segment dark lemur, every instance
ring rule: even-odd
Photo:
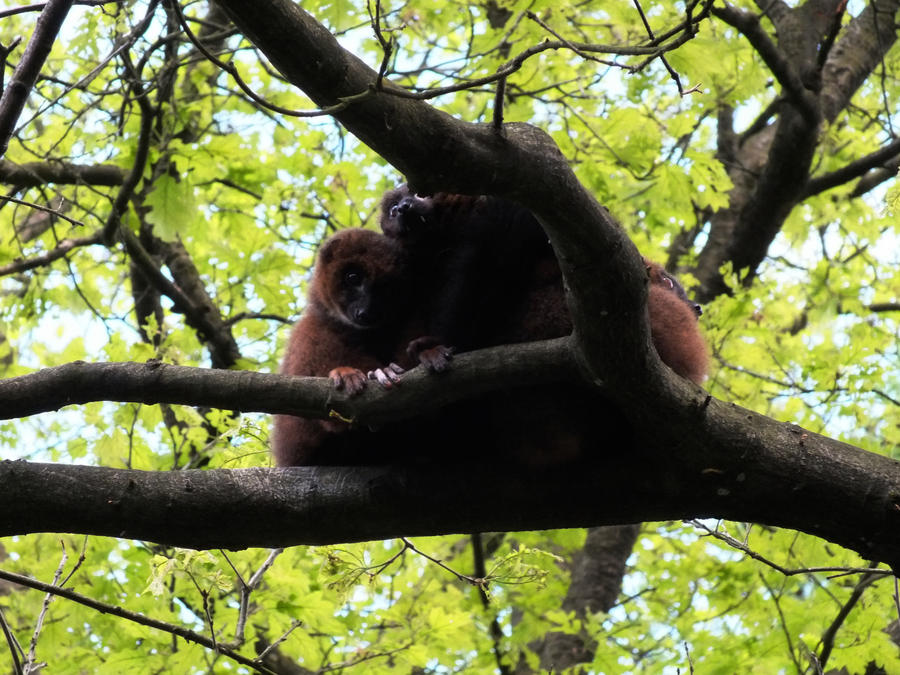
[[[417,195],[404,185],[385,193],[381,206],[381,228],[387,236],[398,241],[411,258],[410,276],[416,289],[415,305],[427,308],[425,326],[427,336],[410,344],[412,352],[422,345],[442,344],[464,351],[499,344],[563,337],[573,330],[566,306],[561,273],[545,233],[535,217],[525,208],[502,198],[439,193],[429,198]],[[707,358],[705,343],[696,324],[701,307],[690,301],[682,286],[658,264],[646,260],[650,284],[648,303],[653,341],[662,360],[679,374],[699,384],[706,376]],[[429,367],[428,354],[423,353],[423,362]],[[447,366],[444,360],[437,369]]]
[[[429,197],[417,196],[406,184],[386,193],[382,199],[380,223],[385,235],[399,242],[410,256],[410,277],[414,279],[415,294],[414,303],[425,310],[425,335],[409,344],[409,355],[435,371],[445,368],[450,354],[440,344],[464,351],[503,343],[511,322],[526,300],[523,281],[532,277],[539,264],[556,266],[554,254],[542,227],[529,211],[500,198],[442,193]]]
[[[320,248],[308,292],[307,305],[300,320],[292,331],[281,368],[282,374],[329,377],[336,388],[354,395],[362,391],[367,381],[367,372],[378,369],[382,377],[393,378],[400,369],[385,368],[393,359],[398,343],[404,340],[400,332],[408,327],[408,288],[402,250],[393,240],[373,231],[348,228],[339,232],[325,241]],[[356,453],[364,453],[368,432],[350,430],[347,423],[282,415],[275,415],[271,441],[274,458],[278,466],[355,463]]]
[[[566,336],[573,332],[559,266],[540,224],[528,210],[504,199],[441,194],[428,198],[415,195],[404,185],[384,195],[380,222],[385,234],[400,241],[418,263],[411,271],[412,284],[423,294],[415,303],[433,308],[426,319],[428,338],[410,343],[411,351],[437,344],[451,345],[464,351],[481,347]],[[457,446],[455,453],[468,446],[484,460],[485,454],[474,446],[481,442],[496,456],[538,466],[585,457],[590,449],[630,444],[632,434],[613,404],[587,387],[551,385],[510,390],[486,399],[455,406],[440,416],[446,432],[439,435]],[[697,326],[698,306],[690,301],[681,286],[660,266],[645,260],[649,281],[648,303],[652,340],[663,362],[681,375],[699,384],[706,377],[707,348]],[[428,367],[430,349],[421,350],[420,360]]]

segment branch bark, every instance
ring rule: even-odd
[[[511,466],[498,467],[505,479],[497,481],[494,471],[451,464],[412,466],[338,468],[334,467],[156,472],[4,461],[0,465],[0,537],[45,531],[74,532],[142,539],[195,548],[235,548],[333,543],[411,535],[587,526],[697,517],[716,517],[788,527],[818,535],[897,568],[900,559],[900,463],[713,400],[701,420],[676,426],[683,440],[680,446],[671,438],[670,410],[655,416],[655,425],[645,420],[633,449],[612,454],[602,450],[576,470],[568,466],[528,472]]]
[[[388,392],[373,384],[361,396],[351,397],[335,389],[328,378],[304,378],[246,371],[192,368],[151,361],[146,363],[72,363],[0,381],[0,419],[12,419],[59,409],[63,406],[101,400],[144,403],[178,403],[186,405],[218,407],[227,410],[292,414],[327,419],[332,411],[361,424],[377,424],[410,417],[418,412],[437,408],[460,399],[504,387],[577,379],[579,374],[567,337],[555,340],[487,349],[454,356],[454,369],[437,376],[430,376],[420,368],[405,374],[401,383]]]
[[[510,465],[487,471],[488,458],[475,469],[464,463],[385,468],[301,468],[286,470],[151,472],[5,462],[0,467],[0,536],[42,531],[63,531],[138,538],[197,548],[295,545],[383,538],[401,535],[607,525],[682,518],[715,517],[787,527],[817,535],[894,566],[900,563],[900,463],[711,398],[671,373],[664,377],[675,396],[651,398],[655,404],[622,408],[622,420],[634,429],[633,447],[602,447],[582,466],[564,466],[529,472]],[[10,409],[20,392],[24,401],[53,391],[106,391],[105,399],[146,400],[153,398],[237,409],[325,415],[332,407],[365,423],[401,419],[421,410],[420,402],[436,406],[510,383],[533,384],[543,378],[572,378],[576,367],[562,340],[461,354],[456,368],[439,377],[413,370],[395,391],[370,390],[352,402],[335,393],[325,380],[145,364],[73,364],[0,383],[0,407],[8,417],[24,414],[22,407]],[[129,369],[145,370],[143,378],[128,377]],[[477,456],[491,458],[489,447]],[[208,527],[219,521],[228,527]]]
[[[24,55],[16,68],[10,81],[6,86],[0,98],[0,158],[7,151],[15,126],[54,42],[74,0],[49,0],[37,20],[34,32],[26,48]]]
[[[7,160],[0,160],[0,182],[25,188],[39,186],[50,183],[55,184],[66,184],[106,186],[119,186],[125,181],[125,172],[117,166],[109,164],[89,165],[81,165],[65,162],[52,161],[17,164]]]
[[[793,8],[781,3],[766,3],[765,13],[775,26],[778,44],[766,35],[754,15],[726,6],[713,14],[742,31],[772,71],[783,88],[771,109],[777,111],[777,119],[769,125],[758,125],[742,136],[740,144],[720,145],[719,152],[734,185],[729,195],[729,207],[712,215],[707,243],[699,256],[695,275],[701,284],[697,298],[703,303],[728,290],[719,271],[726,262],[732,262],[736,270],[743,270],[745,284],[750,284],[769,247],[795,205],[819,191],[837,186],[861,176],[860,168],[871,168],[864,159],[853,163],[845,170],[807,182],[822,122],[833,122],[846,107],[854,93],[873,71],[896,40],[896,19],[900,0],[877,0],[869,5],[839,32],[835,32],[841,6],[840,0],[809,0]],[[837,38],[823,65],[819,62],[825,46],[821,41],[824,34]],[[897,151],[876,152],[869,157],[887,161]],[[734,136],[730,128],[719,132],[720,141]]]

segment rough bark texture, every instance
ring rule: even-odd
[[[601,447],[585,464],[524,473],[512,467],[426,466],[377,469],[305,468],[274,470],[151,472],[7,462],[0,464],[0,536],[42,531],[79,532],[136,538],[198,548],[317,544],[408,535],[606,525],[699,517],[716,517],[788,527],[814,534],[855,550],[868,559],[900,564],[900,463],[712,399],[693,389],[693,413],[664,403],[634,418],[635,444],[622,455]]]
[[[776,30],[777,44],[764,31],[757,16],[731,7],[714,8],[713,15],[742,31],[770,68],[781,89],[774,102],[758,122],[740,136],[734,131],[729,107],[723,105],[718,117],[719,156],[735,185],[729,195],[729,206],[712,215],[708,240],[699,256],[695,275],[701,284],[697,298],[703,303],[728,290],[718,269],[730,261],[748,283],[753,279],[769,248],[791,211],[809,192],[810,173],[822,124],[831,122],[847,107],[853,95],[896,41],[896,17],[900,3],[896,0],[881,0],[872,3],[840,30],[830,52],[822,39],[840,18],[840,0],[810,0],[794,9],[782,3],[762,3]],[[870,164],[870,170],[887,164],[899,154],[896,149],[879,162]]]
[[[625,565],[640,532],[640,524],[589,528],[584,548],[574,555],[571,565],[571,582],[562,606],[564,610],[573,612],[582,619],[593,613],[608,612],[616,603],[621,587],[621,581],[626,571]],[[551,672],[556,672],[580,663],[589,663],[593,658],[596,646],[591,636],[583,631],[578,635],[551,631],[533,648],[539,653],[541,669]],[[516,672],[522,674],[531,672],[523,662],[518,664]]]

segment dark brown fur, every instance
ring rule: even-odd
[[[309,287],[307,305],[300,320],[292,331],[281,368],[283,374],[303,376],[328,376],[337,388],[356,395],[367,385],[367,372],[390,363],[400,338],[400,328],[407,317],[405,299],[409,285],[405,282],[402,253],[393,241],[376,232],[359,229],[341,230],[322,244]],[[276,415],[271,440],[273,454],[278,467],[319,463],[345,463],[363,441],[359,434],[350,434],[347,423]]]
[[[409,346],[413,356],[420,355],[425,366],[440,370],[447,363],[432,364],[427,347],[442,344],[464,351],[503,343],[515,315],[526,298],[523,285],[538,264],[556,265],[552,249],[542,228],[530,212],[508,201],[489,196],[470,196],[441,193],[429,197],[419,196],[404,185],[386,193],[382,199],[380,223],[385,234],[398,241],[409,254],[411,273],[417,293],[416,304],[426,310],[424,318],[426,336]]]
[[[423,301],[437,308],[426,324],[434,334],[426,344],[452,344],[462,350],[565,336],[572,332],[559,266],[537,221],[526,209],[504,199],[443,194],[421,198],[404,186],[388,192],[382,200],[381,225],[386,234],[399,241],[421,265],[412,267],[413,285],[426,290]],[[585,387],[583,393],[573,392],[570,385],[506,390],[493,397],[455,405],[438,417],[439,436],[456,447],[456,456],[467,446],[483,457],[482,441],[495,455],[538,466],[584,457],[588,448],[629,443],[631,432],[614,406]],[[700,308],[689,300],[681,285],[659,265],[645,260],[649,274],[648,307],[653,342],[662,360],[678,374],[699,384],[705,379],[708,360],[705,343],[696,324]],[[601,426],[603,439],[596,434]]]
[[[568,335],[573,330],[566,306],[560,270],[539,224],[524,208],[497,198],[439,195],[419,198],[403,186],[384,195],[381,222],[385,237],[366,231],[346,231],[324,243],[310,288],[308,309],[292,334],[281,372],[299,375],[329,375],[337,385],[355,392],[365,386],[365,374],[399,357],[409,341],[413,359],[437,370],[446,367],[449,353],[440,351],[446,343],[466,349]],[[344,423],[276,416],[272,448],[278,465],[362,463],[382,463],[410,456],[402,448],[426,450],[429,456],[488,459],[511,459],[534,467],[585,457],[590,449],[629,444],[631,431],[612,404],[585,387],[582,394],[568,386],[514,389],[489,398],[457,404],[435,415],[405,423],[389,433],[350,432]],[[648,304],[653,342],[664,363],[698,384],[705,378],[708,359],[705,344],[696,324],[699,307],[691,303],[680,284],[658,265],[645,260],[650,281]],[[387,323],[361,324],[351,316],[353,304],[338,282],[349,263],[373,283],[365,298],[386,298]],[[418,341],[408,338],[425,333]]]
[[[633,432],[625,417],[612,402],[585,387],[568,384],[521,388],[502,393],[487,404],[487,414],[493,427],[490,433],[500,454],[526,466],[539,467],[586,459],[606,450],[625,452],[634,444]],[[662,361],[680,375],[699,384],[705,379],[708,360],[706,346],[698,327],[697,319],[700,308],[689,300],[682,287],[660,266],[645,259],[649,277],[648,306],[652,341]],[[514,322],[507,341],[512,342],[560,337],[570,334],[572,330],[559,271],[538,268],[531,280],[524,309]]]

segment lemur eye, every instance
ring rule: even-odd
[[[398,216],[399,212],[399,204],[395,203],[390,207],[389,214],[391,218],[395,218]]]
[[[674,290],[674,284],[673,280],[669,277],[667,276],[663,276],[663,279],[667,285],[670,290]]]
[[[364,277],[363,273],[359,270],[355,268],[351,268],[344,271],[343,278],[344,283],[350,286],[358,286],[362,285]]]

